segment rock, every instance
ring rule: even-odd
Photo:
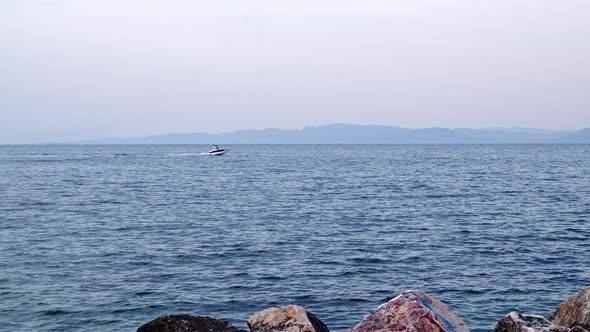
[[[244,332],[233,327],[229,321],[214,319],[210,317],[194,316],[183,314],[181,315],[175,315],[159,317],[143,325],[137,329],[137,332]]]
[[[590,332],[584,328],[583,328],[579,326],[576,326],[568,330],[568,332]]]
[[[556,312],[549,317],[549,320],[558,325],[573,327],[578,326],[590,331],[590,287],[587,287],[568,299],[559,306]]]
[[[349,331],[354,332],[402,331],[415,332],[466,332],[470,331],[469,327],[444,304],[435,298],[431,297],[420,291],[414,290],[410,290],[402,293],[397,297],[381,305],[372,313],[367,316],[357,325]]]
[[[249,318],[247,322],[251,332],[329,332],[328,328],[317,317],[300,306],[292,305],[288,305],[280,308],[272,307],[256,313]]]
[[[516,312],[511,312],[497,323],[494,329],[494,332],[568,332],[567,328],[562,326],[558,326],[540,316],[528,315],[523,315]]]

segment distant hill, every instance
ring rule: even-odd
[[[590,128],[585,128],[585,129],[572,133],[566,137],[566,140],[569,140],[573,142],[590,142]]]
[[[392,126],[337,124],[332,124],[295,130],[283,129],[242,130],[218,134],[202,133],[182,133],[136,138],[114,138],[74,142],[74,144],[449,144],[548,143],[590,143],[590,128],[577,131],[558,131],[529,128],[484,128],[480,129],[460,128],[456,129],[436,128],[411,129]]]

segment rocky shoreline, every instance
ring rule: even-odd
[[[412,332],[469,332],[470,328],[442,302],[418,290],[409,290],[381,305],[355,326],[345,332],[407,331]],[[513,312],[509,313],[496,324],[493,332],[590,332],[590,287],[586,287],[575,295],[563,302],[549,318]],[[269,308],[253,314],[247,321],[250,332],[329,332],[328,328],[320,319],[300,306],[288,305],[280,308]],[[234,328],[230,322],[205,316],[173,315],[160,317],[138,328],[136,332],[248,332]]]

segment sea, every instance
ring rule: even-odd
[[[235,327],[246,328],[247,317],[267,307],[300,304],[336,331],[352,327],[378,306],[408,289],[418,289],[443,301],[475,331],[491,331],[497,321],[511,311],[549,316],[564,299],[590,284],[590,145],[228,145],[229,154],[209,157],[205,145],[57,146],[0,146],[0,329],[7,331],[134,331],[141,325],[161,315],[187,313],[229,320]]]

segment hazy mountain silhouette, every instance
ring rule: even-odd
[[[574,142],[590,142],[590,128],[585,128],[585,129],[578,131],[567,136],[566,139],[571,141]]]
[[[337,124],[333,124],[294,130],[284,129],[242,130],[218,134],[202,133],[182,133],[136,138],[117,138],[93,140],[76,142],[76,144],[475,144],[498,143],[590,143],[590,128],[577,131],[559,131],[530,128],[484,128],[480,129],[460,128],[456,129],[436,128],[411,129],[392,126]]]

